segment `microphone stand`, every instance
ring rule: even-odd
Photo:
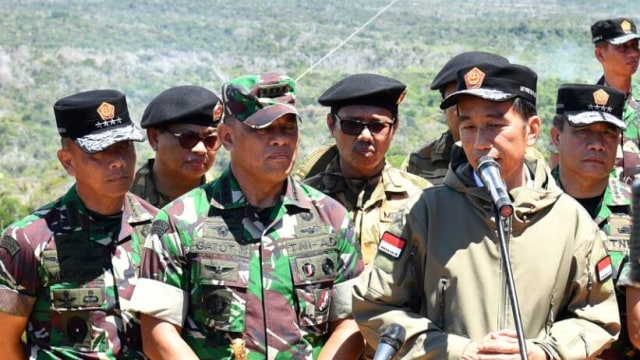
[[[498,234],[501,256],[503,260],[503,267],[506,272],[506,277],[508,292],[515,323],[517,338],[519,346],[521,359],[524,360],[528,360],[527,352],[518,300],[510,260],[508,253],[507,242],[504,234],[510,234],[511,226],[511,216],[505,217],[501,216],[500,212],[495,203],[492,202],[496,223],[498,230]]]

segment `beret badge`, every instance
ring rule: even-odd
[[[596,105],[600,106],[604,106],[608,103],[609,97],[609,95],[605,90],[601,89],[596,90],[598,91],[593,92],[593,98]]]
[[[470,70],[464,75],[465,84],[467,89],[471,89],[480,88],[482,84],[486,74],[476,67],[475,67]]]
[[[97,112],[101,119],[104,121],[113,119],[115,116],[115,106],[106,102],[102,102],[100,106],[98,107]]]

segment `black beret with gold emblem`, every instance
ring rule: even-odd
[[[626,130],[626,125],[622,119],[625,105],[625,94],[616,89],[600,85],[582,84],[564,84],[559,87],[557,96],[556,107],[556,113],[566,115],[571,126],[577,127],[586,126],[598,122],[604,122],[612,124],[622,130]]]
[[[360,73],[347,76],[331,86],[319,97],[318,102],[322,105],[331,107],[331,112],[336,113],[342,107],[350,105],[366,105],[382,107],[389,109],[392,113],[397,114],[398,105],[403,101],[406,93],[406,85],[400,81],[381,75],[366,73]]]
[[[92,90],[71,95],[58,100],[53,107],[59,134],[63,137],[70,137],[84,152],[91,153],[99,152],[116,143],[123,141],[143,141],[144,137],[130,119],[125,95],[116,90]]]

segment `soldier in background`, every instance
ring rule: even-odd
[[[418,175],[426,179],[434,185],[442,183],[449,166],[451,158],[451,149],[454,143],[460,139],[458,127],[459,121],[455,106],[452,106],[443,110],[448,129],[437,139],[430,142],[408,155],[401,166],[402,169],[410,173]],[[481,51],[471,51],[458,54],[449,60],[435,77],[430,86],[431,90],[438,90],[443,99],[456,90],[456,72],[460,69],[478,63],[490,62],[508,64],[509,60],[499,55]]]
[[[325,154],[333,154],[332,158],[324,155],[323,163],[318,165],[321,169],[316,175],[306,178],[305,183],[336,199],[346,207],[354,221],[357,236],[359,240],[365,265],[373,259],[381,235],[396,217],[407,199],[430,185],[426,180],[398,169],[387,163],[385,157],[400,123],[398,115],[398,106],[405,96],[406,85],[397,80],[376,74],[356,74],[345,77],[333,85],[322,94],[318,100],[321,105],[331,107],[326,119],[329,130],[336,142]]]
[[[568,194],[574,198],[587,210],[598,226],[607,236],[604,244],[611,259],[614,284],[616,283],[620,269],[628,254],[628,244],[631,226],[631,197],[630,190],[626,184],[620,182],[612,172],[621,135],[626,126],[622,119],[625,102],[625,95],[615,89],[599,85],[565,84],[558,89],[556,111],[550,137],[558,152],[558,165],[552,170],[552,174],[560,187]],[[624,287],[621,291],[616,291],[622,327],[618,340],[599,357],[603,359],[625,359],[638,357],[631,344],[626,330],[626,316]]]
[[[318,357],[357,359],[365,345],[351,314],[351,290],[354,280],[364,270],[353,225],[343,206],[333,199],[295,180],[290,176],[299,143],[298,113],[295,107],[295,83],[287,75],[273,74],[242,76],[223,84],[222,93],[225,112],[218,130],[221,142],[230,153],[230,166],[219,178],[183,195],[159,212],[147,241],[141,273],[143,279],[134,295],[133,307],[140,311],[145,350],[152,358],[191,359],[202,358],[224,360],[246,358],[250,360],[270,358],[314,359]]]
[[[187,85],[170,88],[161,93],[148,104],[142,116],[141,127],[146,129],[148,142],[156,154],[155,159],[149,159],[137,172],[131,191],[159,208],[188,191],[207,182],[207,172],[213,164],[220,144],[216,129],[221,117],[222,106],[218,97],[212,92],[202,87]]]
[[[132,141],[143,141],[144,137],[134,126],[129,116],[125,96],[116,90],[95,90],[76,94],[60,99],[54,106],[57,127],[62,138],[58,158],[67,173],[75,178],[75,184],[65,195],[6,228],[0,243],[0,345],[3,359],[77,359],[81,358],[120,359],[143,358],[139,321],[129,309],[129,300],[136,283],[143,240],[157,210],[140,198],[128,192],[134,176],[136,155]],[[26,329],[26,350],[21,341],[21,335]]]
[[[623,133],[621,144],[616,160],[616,169],[619,180],[629,184],[636,178],[640,177],[640,136],[638,118],[638,113],[640,109],[640,88],[632,85],[632,76],[637,72],[640,55],[639,42],[640,36],[637,32],[635,23],[630,18],[614,18],[596,21],[591,27],[592,41],[595,45],[594,52],[595,58],[602,64],[603,76],[598,80],[597,84],[611,87],[625,94],[626,98],[624,113],[622,118],[626,125],[626,129]],[[552,151],[550,158],[550,163],[553,168],[557,162],[557,151]]]

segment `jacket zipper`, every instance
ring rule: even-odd
[[[440,277],[438,285],[438,308],[439,316],[438,327],[444,330],[445,324],[445,312],[446,292],[448,288],[449,283],[449,279],[445,277]]]

